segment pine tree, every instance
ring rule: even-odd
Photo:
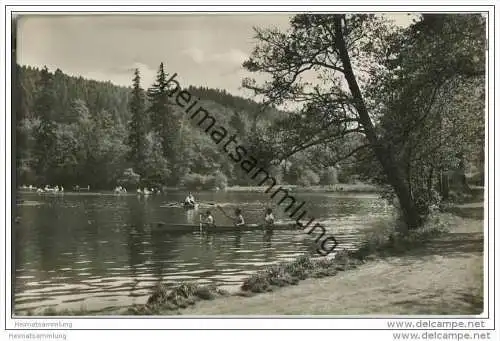
[[[54,112],[55,96],[53,76],[48,70],[48,69],[45,65],[40,73],[40,77],[36,84],[36,88],[34,108],[35,115],[41,119],[50,120],[54,120]]]
[[[144,164],[146,156],[147,144],[146,138],[147,130],[147,118],[145,114],[145,104],[144,91],[140,85],[140,74],[137,68],[134,73],[132,94],[129,105],[129,109],[131,113],[131,119],[129,123],[129,134],[127,144],[130,149],[128,157],[128,161],[132,163],[134,170],[142,176],[144,172]]]
[[[153,131],[156,139],[160,141],[163,156],[168,160],[169,164],[174,165],[178,163],[178,147],[179,139],[180,121],[169,106],[168,90],[166,80],[166,76],[163,63],[161,63],[159,67],[155,83],[153,85],[148,91],[148,98],[150,103],[149,112]],[[174,171],[172,175],[174,179],[177,173]]]
[[[56,132],[56,126],[53,120],[54,117],[55,94],[53,86],[53,78],[46,65],[41,71],[40,78],[36,84],[37,91],[35,95],[34,110],[35,116],[40,119],[40,123],[35,132],[35,139],[36,143],[34,147],[34,168],[41,184],[50,182],[51,166],[53,162],[57,139]]]

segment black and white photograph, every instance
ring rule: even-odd
[[[494,337],[476,317],[488,318],[492,315],[489,254],[494,254],[486,238],[493,208],[488,208],[488,183],[492,183],[488,125],[494,113],[489,111],[489,86],[489,28],[493,21],[489,11],[422,11],[407,9],[359,11],[325,10],[284,11],[195,11],[191,11],[48,11],[11,11],[10,74],[10,117],[5,126],[11,137],[11,189],[10,232],[5,241],[9,245],[6,314],[13,319],[61,318],[54,329],[74,328],[78,318],[180,319],[194,317],[382,317],[395,319],[381,327],[388,329],[461,329],[461,339],[488,340]],[[403,325],[397,317],[469,317],[465,324]],[[407,331],[393,334],[392,339],[416,339]],[[447,331],[434,339],[446,339]]]

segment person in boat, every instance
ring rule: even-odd
[[[217,208],[228,218],[232,220],[235,226],[241,226],[245,225],[245,221],[242,215],[242,213],[241,209],[237,208],[235,209],[234,214],[235,212],[235,217],[233,217],[226,213],[220,205],[216,205]]]
[[[234,222],[236,226],[241,226],[245,225],[245,223],[244,218],[243,218],[241,209],[237,208],[235,210],[235,215]]]
[[[215,221],[213,216],[211,212],[211,211],[208,210],[205,215],[203,220],[202,223],[204,226],[215,227]]]
[[[264,225],[266,226],[270,226],[274,225],[274,217],[271,208],[267,208],[265,214],[264,221]]]
[[[190,191],[184,202],[185,205],[193,206],[195,205],[195,201],[194,197]]]

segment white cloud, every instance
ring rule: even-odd
[[[215,53],[209,54],[196,47],[192,47],[182,51],[182,54],[189,56],[192,60],[198,64],[201,64],[205,62],[210,62],[227,64],[231,64],[240,66],[248,57],[246,53],[238,49],[232,48],[227,51],[220,53]]]
[[[192,60],[199,64],[203,63],[203,62],[205,59],[205,55],[203,51],[196,47],[192,47],[188,49],[182,51],[182,54],[189,56]]]
[[[234,64],[241,65],[248,57],[248,55],[242,51],[238,49],[231,48],[229,51],[223,53],[215,54],[211,56],[210,60],[214,61]]]
[[[134,63],[124,66],[113,67],[101,70],[95,70],[81,73],[83,76],[91,79],[95,79],[105,81],[110,81],[116,84],[124,86],[132,86],[132,82],[134,75],[135,68],[139,69],[141,78],[141,85],[144,89],[150,87],[153,83],[156,77],[157,70],[152,69],[147,65],[143,63],[139,62],[134,62]]]

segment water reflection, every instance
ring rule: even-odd
[[[198,223],[200,211],[161,207],[169,202],[182,200],[183,193],[160,196],[138,197],[134,194],[124,196],[102,195],[73,195],[68,193],[63,196],[41,196],[34,194],[21,194],[22,198],[40,204],[19,206],[17,214],[22,219],[15,229],[15,309],[20,315],[29,309],[56,306],[60,309],[78,309],[83,305],[90,310],[144,302],[153,286],[162,281],[173,285],[181,279],[203,283],[213,282],[228,286],[239,285],[244,277],[270,263],[291,259],[307,251],[310,243],[308,236],[296,231],[242,231],[216,234],[195,232],[182,235],[172,235],[157,225],[158,222],[173,223]],[[336,235],[342,247],[353,247],[375,220],[386,219],[389,214],[386,205],[375,196],[320,194],[300,194],[301,200],[307,200],[307,211]],[[268,199],[264,193],[199,193],[198,200],[222,203],[230,207],[236,204],[243,208],[246,220],[251,223],[261,221]],[[228,219],[215,210],[211,210],[219,224],[229,224]],[[290,219],[277,207],[274,214],[277,220]]]

